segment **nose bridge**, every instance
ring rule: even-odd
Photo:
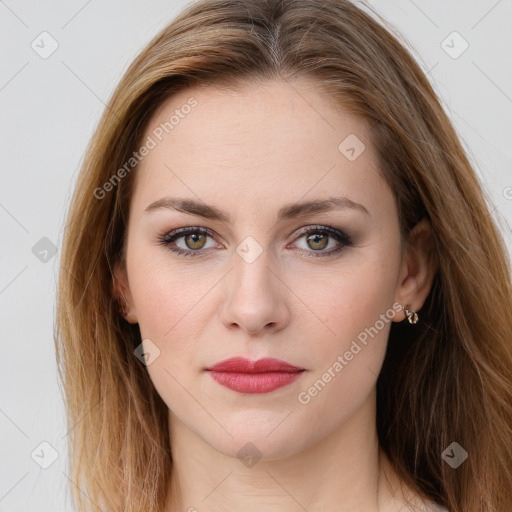
[[[233,295],[237,295],[238,301],[243,301],[247,299],[253,304],[264,297],[266,298],[266,302],[272,302],[277,292],[272,282],[272,277],[275,277],[275,270],[271,271],[272,263],[271,255],[268,249],[258,248],[250,241],[244,241],[236,249],[237,254],[234,257],[234,268],[232,278],[232,289]]]
[[[275,261],[270,248],[271,241],[269,237],[265,237],[263,233],[258,232],[257,239],[251,235],[245,236],[235,248],[236,254],[233,254],[234,274],[234,278],[243,288],[248,287],[259,287],[268,285],[268,274],[273,275],[269,267],[274,266]]]
[[[285,303],[286,296],[283,292],[283,285],[278,278],[271,252],[263,247],[253,237],[248,237],[239,244],[233,257],[233,269],[227,282],[228,289],[223,310],[223,321],[228,327],[236,324],[248,332],[256,332],[270,324],[276,328],[283,325],[287,317],[288,310]]]

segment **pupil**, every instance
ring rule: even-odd
[[[312,235],[307,239],[311,241],[312,241],[313,244],[317,244],[320,243],[320,247],[317,246],[316,248],[320,248],[321,249],[325,247],[326,246],[325,239],[326,241],[326,236],[322,234],[314,234],[316,235]]]
[[[204,235],[196,233],[188,235],[188,238],[191,239],[191,244],[192,248],[199,248],[203,245],[201,242],[201,238],[205,236]]]

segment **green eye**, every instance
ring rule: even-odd
[[[300,248],[298,252],[309,257],[320,257],[329,256],[339,252],[345,247],[352,245],[352,241],[350,237],[344,233],[328,226],[313,226],[301,230],[294,240],[306,239],[307,247]],[[200,227],[178,228],[160,237],[159,238],[159,243],[167,247],[173,252],[181,256],[197,256],[204,255],[208,238],[215,239],[213,231],[207,228]],[[337,246],[334,244],[335,249],[327,251],[324,249],[328,248],[332,249],[333,246],[329,247],[331,239],[337,242]],[[176,246],[176,241],[182,239],[185,247]],[[209,248],[214,247],[214,242]]]
[[[306,253],[308,256],[319,257],[329,256],[342,250],[344,247],[352,245],[352,241],[349,236],[342,232],[328,226],[317,226],[313,227],[307,228],[300,233],[305,233],[300,237],[295,239],[298,240],[305,238],[307,247],[299,249],[301,253]],[[328,248],[331,240],[338,242],[338,245],[334,244],[329,248],[335,247],[334,250],[325,251],[324,249]],[[317,254],[307,254],[308,253],[319,253]]]

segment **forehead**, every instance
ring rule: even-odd
[[[155,112],[147,124],[143,137],[144,141],[153,140],[152,148],[139,164],[136,191],[148,200],[166,191],[202,198],[217,194],[220,200],[246,200],[250,195],[270,199],[285,193],[288,199],[297,199],[310,193],[316,196],[330,193],[336,188],[347,195],[350,191],[355,194],[354,200],[362,202],[371,200],[370,188],[381,187],[368,128],[365,120],[347,113],[321,90],[318,84],[313,81],[303,79],[292,82],[281,80],[242,85],[233,90],[212,86],[197,86],[186,88],[168,98]]]
[[[158,128],[163,131],[162,136],[173,142],[177,149],[183,142],[188,145],[199,142],[197,135],[201,135],[201,144],[214,140],[218,142],[225,140],[225,136],[236,140],[238,135],[243,136],[249,133],[253,137],[272,138],[278,130],[281,138],[307,138],[313,141],[321,136],[327,136],[330,142],[335,143],[344,132],[358,134],[363,138],[368,138],[367,127],[365,120],[350,114],[342,108],[340,104],[327,94],[317,81],[307,78],[301,78],[293,81],[277,80],[238,84],[230,87],[211,85],[197,85],[183,89],[174,94],[160,105],[148,123],[145,132],[148,135]],[[244,137],[243,141],[247,146],[250,141]],[[193,128],[193,133],[186,128]]]

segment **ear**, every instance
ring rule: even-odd
[[[423,305],[431,289],[438,265],[437,253],[435,251],[434,242],[432,234],[431,225],[427,218],[422,218],[410,232],[406,245],[406,249],[400,271],[400,277],[396,293],[397,302],[411,310],[415,311],[419,311]],[[403,318],[399,317],[396,321],[402,321],[405,317],[405,311]]]
[[[133,324],[137,323],[137,318],[129,285],[127,272],[125,266],[119,262],[116,262],[114,266],[113,281],[113,293],[120,306],[124,308],[124,313],[120,313],[128,322]]]

